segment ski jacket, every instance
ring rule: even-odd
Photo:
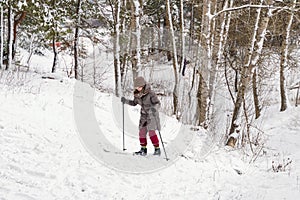
[[[138,103],[141,107],[141,114],[139,124],[139,129],[144,128],[142,127],[147,127],[148,130],[160,130],[161,128],[160,123],[159,114],[158,110],[160,106],[160,102],[156,94],[151,90],[151,86],[147,83],[143,88],[141,92],[137,91],[136,89],[134,92],[134,99],[132,100],[128,100],[124,103],[126,103],[132,106],[136,106]]]

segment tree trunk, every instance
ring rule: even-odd
[[[52,20],[52,45],[53,53],[54,55],[52,68],[51,72],[54,73],[56,72],[57,63],[58,59],[58,53],[57,49],[56,42],[58,36],[57,23],[55,18],[54,16],[51,20]],[[56,13],[56,0],[53,0],[52,5],[52,9],[53,9],[52,11],[55,17]]]
[[[29,71],[30,61],[34,52],[33,44],[34,42],[33,43],[35,36],[34,34],[32,35],[31,36],[29,48],[29,55],[27,60],[26,63],[28,67],[28,69]]]
[[[240,116],[239,116],[241,108],[242,108],[242,104],[244,100],[245,93],[247,86],[247,85],[250,80],[250,72],[251,72],[249,68],[253,68],[253,66],[248,66],[250,67],[243,67],[242,70],[241,74],[242,76],[240,80],[240,87],[239,87],[233,112],[231,124],[229,134],[229,138],[227,142],[227,145],[234,147],[236,143],[239,132],[238,128],[240,123]]]
[[[285,77],[284,72],[285,66],[282,64],[280,64],[280,94],[281,104],[280,111],[285,111],[287,108],[287,100],[285,88]]]
[[[178,98],[178,76],[178,69],[177,52],[175,38],[171,13],[170,0],[166,0],[167,15],[167,19],[169,30],[169,41],[171,38],[172,50],[173,69],[174,75],[174,80],[173,99],[173,113],[178,119],[178,103],[179,105]]]
[[[126,28],[127,30],[126,24],[126,20],[128,20],[124,17],[122,18],[120,18],[120,29],[119,27],[120,33],[125,34]],[[123,1],[119,3],[124,6],[122,7],[126,9],[127,4],[127,0],[121,0]],[[122,10],[120,10],[120,14],[122,11]],[[121,7],[119,8],[121,9]]]
[[[116,0],[114,4],[113,6],[112,4],[113,9],[114,25],[113,24],[114,30],[114,34],[113,32],[114,38],[113,48],[114,56],[114,67],[115,85],[115,94],[118,98],[121,94],[121,82],[120,63],[120,13],[121,5],[120,0]]]
[[[3,59],[4,43],[4,33],[3,26],[4,28],[3,13],[3,7],[1,4],[0,9],[0,13],[1,11],[0,16],[0,69],[4,68],[3,67]]]
[[[192,0],[191,5],[192,8],[191,9],[190,21],[189,34],[190,39],[189,42],[189,46],[190,48],[193,44],[193,40],[192,39],[194,36],[195,18],[194,7],[195,0]]]
[[[184,15],[183,0],[180,0],[180,43],[181,41],[180,46],[180,67],[179,72],[181,72],[184,77],[184,75],[185,55],[185,45],[184,28],[185,30],[184,21]]]
[[[199,74],[199,80],[197,94],[197,121],[198,121],[197,125],[199,126],[204,125],[202,124],[206,121],[207,99],[207,87],[205,83],[205,81],[202,75],[203,74]]]
[[[169,15],[167,11],[165,18],[164,16],[163,30],[162,41],[161,45],[161,49],[164,51],[166,51],[167,60],[170,61],[172,60],[172,55],[169,47],[173,44],[170,45],[170,32]],[[171,18],[171,22],[172,20],[172,16],[170,16]]]
[[[7,61],[6,70],[10,69],[12,64],[12,59],[13,43],[13,17],[12,7],[11,3],[12,4],[11,0],[9,0],[8,3],[8,31],[7,48]]]
[[[81,4],[81,0],[77,0],[76,9],[76,17],[77,15],[76,23],[74,39],[74,65],[75,79],[78,80],[79,78],[78,70],[79,66],[79,49],[78,45],[79,33],[80,15]]]
[[[157,13],[157,21],[158,19],[157,24],[157,30],[158,28],[157,35],[158,39],[157,39],[158,41],[158,45],[157,43],[158,48],[158,52],[161,52],[162,46],[161,30],[161,21],[160,16],[158,11]]]
[[[56,33],[57,35],[56,30],[57,32],[56,28],[56,27],[52,29],[54,29],[53,32],[52,44],[53,48],[52,47],[54,55],[52,68],[51,72],[53,73],[57,72],[56,71],[57,62],[58,58],[57,59],[58,55],[56,43]]]
[[[213,114],[213,107],[215,88],[216,76],[219,69],[220,63],[224,50],[225,41],[228,39],[226,38],[228,34],[230,22],[230,12],[227,16],[227,13],[222,13],[220,16],[221,22],[221,26],[218,30],[216,27],[216,18],[213,18],[213,21],[209,19],[207,19],[211,25],[211,28],[208,28],[207,32],[208,31],[207,35],[210,35],[212,39],[206,38],[208,39],[206,40],[211,40],[212,41],[207,41],[207,45],[211,45],[207,48],[207,50],[210,55],[207,56],[212,60],[207,63],[208,67],[210,67],[209,82],[209,91],[208,95],[209,101],[207,108],[208,109],[207,114],[207,120],[210,120]],[[208,14],[206,15],[209,15],[211,11],[210,11],[213,6],[214,8],[214,15],[217,11],[217,3],[216,1],[212,1],[210,6],[207,10]],[[224,4],[222,9],[224,10],[228,8],[228,0],[224,0]],[[217,57],[216,58],[215,62],[213,62],[213,57]],[[225,30],[226,21],[228,21],[228,22],[227,26]],[[219,30],[219,34],[218,35],[216,34]],[[216,48],[213,47],[216,46]],[[226,35],[225,33],[226,30]]]
[[[210,114],[209,108],[212,103],[213,86],[212,81],[215,71],[214,72],[215,68],[211,65],[213,65],[212,58],[212,52],[213,48],[212,41],[212,18],[210,18],[212,10],[212,6],[214,5],[211,0],[204,0],[203,3],[202,19],[201,32],[201,40],[200,40],[206,52],[206,57],[207,58],[202,61],[202,65],[206,67],[209,70],[210,74],[206,77],[205,77],[208,82],[208,102],[207,100],[208,108],[207,106],[208,111],[206,113],[206,119],[210,118],[209,117],[209,112]],[[200,88],[198,88],[199,92]],[[200,87],[200,82],[199,85]],[[199,104],[198,107],[200,106]]]
[[[252,77],[252,83],[253,97],[254,101],[255,115],[255,119],[259,118],[260,116],[260,108],[258,95],[257,86],[257,69],[254,69],[254,71]]]
[[[253,93],[254,103],[255,113],[256,119],[260,117],[261,113],[261,109],[258,96],[257,75],[258,68],[257,64],[260,58],[260,55],[262,51],[263,45],[265,38],[266,33],[270,17],[271,17],[272,13],[268,13],[268,11],[265,11],[264,13],[264,17],[262,18],[260,26],[258,30],[258,38],[256,39],[257,41],[255,44],[255,50],[253,55],[254,55],[252,62],[252,65],[255,67],[253,71],[252,81]],[[266,4],[270,5],[274,2],[272,0],[268,0]]]
[[[139,69],[141,61],[141,52],[140,39],[141,33],[140,22],[140,4],[138,0],[131,0],[131,29],[130,33],[131,39],[131,59],[133,75],[133,81],[138,75]]]
[[[242,104],[244,100],[246,90],[251,77],[251,72],[256,66],[260,57],[261,52],[263,47],[266,30],[267,29],[270,16],[268,12],[269,10],[266,11],[265,16],[260,25],[259,23],[261,20],[261,6],[257,10],[257,15],[253,35],[248,53],[247,63],[242,69],[239,87],[237,96],[235,104],[229,133],[229,138],[227,142],[227,145],[234,147],[236,143],[240,131],[238,128],[241,124],[241,119],[240,112]],[[268,0],[268,6],[274,1]],[[263,5],[263,0],[261,0],[259,5]]]
[[[15,19],[14,18],[13,34],[12,53],[12,59],[14,59],[15,55],[17,40],[17,29],[19,24],[24,20],[26,16],[26,12],[24,11],[22,11],[20,15]]]
[[[280,70],[280,90],[281,102],[281,106],[280,111],[285,111],[287,108],[287,98],[285,84],[285,75],[284,71],[287,66],[287,59],[289,44],[290,32],[291,26],[293,21],[294,13],[292,12],[289,19],[286,29],[283,35],[283,40],[281,48]],[[294,0],[293,5],[293,10],[295,7],[295,3],[296,5],[297,0]]]

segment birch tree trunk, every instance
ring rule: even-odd
[[[209,78],[209,91],[208,95],[209,101],[207,108],[207,120],[211,119],[212,116],[214,111],[213,110],[214,95],[215,91],[215,86],[217,71],[219,70],[220,62],[221,61],[224,50],[224,46],[227,39],[230,23],[230,21],[231,13],[226,14],[225,12],[219,15],[221,20],[220,26],[219,30],[216,26],[216,17],[213,17],[213,20],[207,19],[213,22],[212,25],[211,31],[215,34],[219,31],[219,35],[215,35],[215,40],[211,41],[210,50],[210,55],[211,59],[210,64],[211,68]],[[216,14],[217,10],[217,2],[213,1],[210,7],[214,7],[214,14]],[[224,4],[222,9],[224,10],[228,8],[228,0],[225,0],[223,4]],[[212,55],[216,55],[216,60],[217,61],[213,62],[212,58],[215,57]],[[213,38],[213,34],[211,32],[211,37]],[[231,3],[231,7],[233,3],[233,1],[232,0]],[[215,45],[212,44],[215,43]],[[216,46],[216,48],[213,47]]]
[[[193,44],[193,40],[191,39],[194,37],[194,33],[195,29],[194,31],[195,27],[194,29],[195,25],[195,8],[193,7],[195,7],[194,3],[195,5],[195,0],[192,0],[191,5],[191,12],[190,19],[189,34],[190,39],[189,42],[189,46],[190,48]]]
[[[254,51],[254,57],[252,63],[253,69],[254,67],[252,78],[252,82],[253,96],[255,112],[255,117],[256,119],[260,117],[261,113],[261,108],[259,100],[258,92],[257,79],[257,72],[259,71],[258,68],[257,64],[260,58],[260,56],[263,46],[269,21],[270,18],[272,14],[271,10],[266,10],[268,11],[264,13],[264,18],[263,16],[262,21],[258,30],[258,38],[256,44],[256,48],[255,46],[256,51]],[[268,5],[272,5],[273,3],[273,1],[272,0],[268,0],[267,3]]]
[[[179,16],[180,24],[180,48],[179,57],[180,59],[178,75],[178,99],[177,118],[178,120],[182,120],[182,116],[184,112],[184,108],[186,105],[185,99],[187,91],[186,88],[187,87],[184,78],[181,78],[180,75],[185,76],[186,61],[185,50],[185,30],[184,15],[184,11],[183,0],[180,0],[180,18]]]
[[[228,36],[229,29],[231,21],[231,12],[228,12],[228,14],[226,13],[222,14],[221,17],[222,21],[221,26],[221,30],[219,36],[219,42],[217,54],[216,67],[216,71],[219,69],[220,65],[220,61],[221,61],[224,50],[224,46],[226,45]],[[228,7],[228,0],[225,0],[223,8],[223,10],[227,9]],[[229,6],[232,7],[233,5],[233,0],[230,0],[230,4]],[[212,80],[215,80],[215,76],[214,75],[214,79]],[[213,81],[214,84],[215,81]]]
[[[260,57],[261,52],[263,47],[264,40],[270,17],[271,13],[268,9],[260,25],[259,23],[261,20],[261,13],[262,7],[257,7],[257,15],[250,47],[249,48],[246,65],[242,68],[240,81],[239,82],[239,87],[236,100],[234,107],[231,123],[229,134],[229,138],[227,142],[227,145],[234,147],[236,143],[237,139],[239,135],[239,131],[238,127],[240,127],[241,119],[240,112],[245,95],[246,90],[251,79],[251,74],[254,68],[256,68],[257,63]],[[273,1],[271,0],[267,0],[268,5],[272,5]],[[260,1],[260,6],[263,4],[263,0]]]
[[[76,7],[76,19],[74,41],[74,67],[75,79],[78,80],[79,80],[79,70],[78,72],[79,64],[79,46],[78,48],[79,33],[80,15],[81,4],[81,0],[77,0]]]
[[[10,69],[12,64],[12,60],[13,42],[13,27],[14,17],[12,9],[12,0],[9,0],[8,3],[8,32],[7,49],[7,61],[6,70]]]
[[[132,10],[131,19],[131,57],[133,76],[133,81],[138,75],[138,73],[141,62],[141,52],[140,39],[141,35],[140,18],[140,4],[138,0],[131,0],[131,12]]]
[[[166,0],[167,18],[168,25],[169,29],[169,34],[168,34],[170,37],[172,45],[172,56],[173,64],[174,80],[173,99],[173,113],[178,119],[178,103],[179,105],[178,98],[178,70],[177,72],[178,67],[177,54],[176,44],[174,31],[171,13],[170,0]]]
[[[211,38],[211,28],[212,24],[211,13],[211,7],[212,5],[211,0],[204,0],[203,2],[202,17],[201,30],[200,41],[202,45],[206,51],[206,58],[201,60],[199,64],[205,67],[206,69],[211,70],[212,59]],[[197,91],[197,125],[202,125],[203,122],[206,121],[207,117],[207,105],[209,104],[207,101],[207,87],[205,83],[207,79],[207,78],[203,76],[200,71],[199,76]]]
[[[184,28],[185,30],[184,22],[184,18],[183,11],[184,13],[183,6],[183,0],[180,0],[180,42],[181,40],[180,49],[181,58],[180,63],[180,67],[179,71],[183,73],[181,74],[184,75],[184,72],[185,68],[184,70],[185,60],[185,45]]]
[[[115,94],[118,98],[121,94],[121,79],[120,60],[120,12],[121,4],[120,0],[116,0],[113,6],[114,28],[114,34],[113,32],[114,40],[113,46],[114,56],[114,67],[115,85]]]
[[[195,66],[192,79],[192,84],[188,94],[189,96],[189,102],[191,106],[192,92],[194,85],[196,88],[196,112],[193,118],[193,122],[197,125],[202,125],[206,121],[207,107],[208,104],[207,99],[208,94],[207,93],[207,85],[206,83],[208,75],[206,74],[203,75],[202,66],[206,69],[210,69],[211,63],[211,4],[211,0],[204,0],[203,3],[196,1],[192,1],[193,5],[192,14],[191,20],[192,19],[190,27],[195,27],[193,23],[197,21],[197,18],[201,20],[200,34],[198,35],[199,43],[196,49],[196,53],[203,56],[198,56],[195,62]],[[190,35],[192,40],[193,40],[192,30],[190,30]],[[204,60],[202,50],[204,50],[206,58]],[[197,13],[202,13],[202,16],[200,17],[197,16]],[[192,41],[190,43],[194,43]]]
[[[281,48],[280,71],[280,88],[281,106],[280,111],[285,111],[287,108],[287,98],[285,84],[285,69],[287,66],[287,58],[289,47],[289,42],[291,27],[293,20],[294,16],[294,12],[292,12],[288,20],[288,25],[287,23],[286,29],[283,35],[283,40]],[[297,0],[294,0],[293,3],[293,8],[294,10]]]

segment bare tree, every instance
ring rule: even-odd
[[[173,25],[172,17],[171,13],[170,0],[166,0],[167,18],[167,26],[169,29],[169,39],[171,39],[172,51],[173,68],[174,76],[174,80],[173,99],[173,114],[177,116],[178,118],[178,103],[179,105],[178,98],[178,81],[179,77],[178,76],[178,71],[177,50],[176,46],[175,35]]]
[[[212,102],[214,102],[215,84],[216,80],[216,76],[220,66],[221,66],[222,57],[224,53],[224,47],[226,43],[231,19],[231,13],[223,13],[218,16],[217,16],[216,15],[218,6],[217,2],[212,2],[212,6],[214,7],[214,17],[210,19],[211,18],[207,19],[210,20],[213,25],[212,24],[212,29],[210,34],[208,34],[215,38],[210,43],[210,47],[206,47],[210,51],[210,55],[208,55],[211,60],[208,64],[208,67],[212,67],[211,68],[209,76],[209,89],[208,96],[209,102],[207,108],[208,108],[207,115],[207,119],[211,119],[211,118],[213,111]],[[227,9],[229,4],[228,0],[223,1],[223,10]],[[219,16],[220,20],[220,27],[217,27],[216,21]],[[231,0],[230,5],[231,6],[233,5],[233,1]],[[217,57],[215,61],[213,61],[213,57]]]
[[[115,84],[115,94],[117,97],[121,95],[121,79],[120,60],[120,16],[121,4],[120,0],[116,0],[111,4],[112,8],[112,10],[114,21],[113,28],[114,44],[113,42],[114,61],[114,66]]]
[[[241,119],[240,112],[242,104],[244,100],[246,90],[251,79],[251,74],[253,70],[257,65],[263,46],[265,36],[268,25],[269,19],[272,13],[267,10],[266,14],[263,18],[261,17],[262,7],[258,7],[257,10],[257,15],[252,38],[250,46],[248,51],[247,60],[246,64],[242,67],[241,76],[239,83],[239,87],[233,112],[229,133],[229,138],[227,142],[227,145],[234,147],[236,143],[237,139],[239,135],[239,131],[238,127],[240,127]],[[267,0],[268,5],[272,5],[273,1],[271,0]],[[260,1],[260,6],[263,4],[263,0]],[[261,21],[261,24],[258,23]]]
[[[281,48],[280,57],[281,57],[280,62],[280,88],[281,106],[280,111],[285,111],[287,108],[287,101],[285,85],[285,72],[284,72],[287,66],[287,60],[289,45],[289,41],[290,37],[291,27],[293,20],[294,16],[294,12],[291,12],[290,17],[289,15],[288,23],[286,27],[286,29],[283,33],[283,40]],[[297,0],[294,0],[292,8],[294,9],[296,4]]]

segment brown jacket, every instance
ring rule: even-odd
[[[132,106],[136,106],[138,103],[141,107],[141,113],[139,125],[139,129],[144,128],[142,127],[147,127],[148,130],[160,130],[161,128],[160,123],[159,114],[158,110],[160,106],[160,102],[156,94],[151,90],[151,86],[148,84],[146,84],[141,92],[138,92],[136,89],[134,92],[134,99],[132,100],[128,100],[124,103],[126,103]]]

